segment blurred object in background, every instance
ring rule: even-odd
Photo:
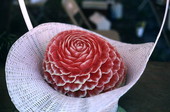
[[[136,32],[136,34],[138,38],[142,38],[142,36],[143,36],[146,24],[146,22],[144,21],[137,23]]]
[[[123,4],[121,2],[117,1],[113,2],[112,1],[111,8],[111,15],[112,19],[121,19],[123,16]]]
[[[92,27],[89,23],[87,19],[80,8],[77,4],[75,0],[62,0],[62,5],[68,15],[72,22],[74,24],[78,26],[82,26],[85,25],[88,29],[92,29]]]
[[[85,9],[94,9],[107,10],[109,2],[106,0],[82,0],[82,8]]]
[[[35,4],[40,3],[44,3],[48,0],[30,0],[30,3]]]
[[[111,23],[105,16],[98,12],[94,12],[93,15],[92,15],[89,17],[90,21],[96,25],[98,31],[99,30],[110,30],[111,28]]]
[[[93,28],[89,22],[88,19],[87,19],[75,0],[62,0],[62,6],[63,6],[65,10],[72,22],[72,24],[77,25],[83,27],[84,27],[83,23],[84,21],[84,23],[88,29],[93,30],[93,31],[105,36],[114,40],[116,40],[120,41],[120,38],[118,33],[114,30],[110,30],[111,26],[111,22],[105,18],[106,17],[98,13],[95,13],[92,20],[93,20],[94,24],[95,22],[96,24],[97,29]]]

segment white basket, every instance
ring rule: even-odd
[[[77,26],[60,23],[46,23],[36,27],[25,34],[16,41],[13,45],[10,50],[7,58],[5,71],[6,73],[6,79],[8,91],[12,101],[15,105],[18,110],[22,112],[33,112],[31,111],[38,112],[117,112],[118,102],[119,98],[124,94],[135,84],[142,74],[145,68],[151,54],[157,42],[153,43],[137,44],[129,44],[123,43],[109,39],[103,36],[102,37],[109,41],[113,45],[115,46],[127,65],[128,70],[127,81],[125,86],[119,88],[108,92],[97,95],[92,97],[84,98],[75,98],[66,96],[59,93],[49,86],[44,80],[42,76],[42,62],[45,50],[48,43],[51,39],[53,37],[57,34],[61,32],[66,30],[75,29],[88,30],[81,28]],[[158,39],[162,30],[164,22],[163,22],[162,26],[157,38]],[[166,15],[164,18],[165,22]],[[167,9],[165,12],[167,13]],[[89,32],[94,33],[90,31],[89,31]]]

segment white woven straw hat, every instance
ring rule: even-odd
[[[63,31],[67,30],[76,29],[85,30],[94,34],[94,32],[72,25],[60,23],[48,23],[42,24],[32,29],[28,32],[19,38],[13,45],[10,50],[7,58],[5,70],[6,72],[6,79],[8,91],[12,101],[18,110],[22,112],[32,112],[30,111],[39,112],[116,112],[118,107],[118,102],[119,98],[127,92],[138,80],[142,74],[145,68],[150,56],[154,49],[158,39],[160,36],[165,20],[167,12],[168,5],[166,7],[164,20],[159,33],[157,39],[155,43],[136,44],[128,44],[112,40],[106,37],[102,36],[100,37],[104,38],[117,48],[118,51],[124,60],[126,64],[128,69],[127,78],[126,84],[124,86],[111,91],[100,94],[92,97],[82,98],[78,98],[70,97],[63,95],[59,93],[48,85],[45,81],[42,75],[42,62],[45,50],[48,43],[51,39],[53,37],[57,34]],[[167,0],[167,5],[169,4],[169,0]]]

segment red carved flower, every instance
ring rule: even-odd
[[[102,38],[96,35],[89,32],[78,30],[67,30],[69,31],[64,31],[55,36],[50,42],[45,53],[45,57],[43,61],[44,77],[47,82],[55,89],[60,93],[65,94],[69,96],[80,97],[87,97],[96,95],[100,93],[108,91],[121,86],[125,80],[126,72],[126,68],[123,61],[121,57],[117,51],[112,45]]]

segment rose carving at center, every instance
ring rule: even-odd
[[[68,96],[79,97],[88,97],[112,90],[121,86],[125,82],[126,74],[127,69],[120,55],[114,46],[107,41],[101,37],[95,34],[91,33],[87,31],[77,30],[68,30],[59,33],[50,41],[45,52],[43,63],[43,70],[45,79],[53,88],[59,92]]]

